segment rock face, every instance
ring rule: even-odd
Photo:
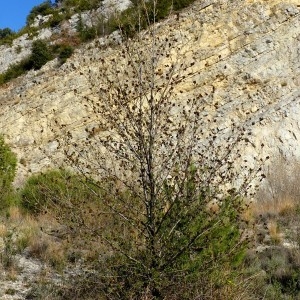
[[[195,2],[192,6],[158,25],[157,30],[162,39],[168,38],[170,44],[169,49],[171,54],[179,48],[184,54],[181,58],[186,66],[186,79],[174,88],[182,93],[178,101],[192,95],[202,100],[203,108],[200,117],[206,120],[207,127],[202,129],[208,132],[213,129],[220,137],[235,126],[243,126],[247,129],[249,142],[239,149],[243,158],[253,162],[253,156],[259,155],[275,157],[279,153],[289,158],[300,159],[300,0],[262,0],[208,0]],[[66,137],[77,145],[78,151],[88,152],[91,133],[97,126],[101,117],[90,104],[100,102],[99,87],[103,79],[104,67],[109,68],[105,62],[119,55],[118,47],[112,44],[102,47],[103,40],[83,45],[63,66],[58,67],[55,61],[49,63],[38,71],[31,71],[27,75],[0,88],[0,128],[6,139],[18,156],[21,163],[18,172],[17,183],[21,182],[28,174],[38,172],[48,167],[61,163],[64,159]],[[172,60],[172,55],[161,59],[161,66]]]
[[[28,35],[27,34],[22,36],[15,40],[14,41],[12,46],[2,45],[0,47],[0,54],[1,52],[0,61],[0,73],[2,73],[7,70],[7,69],[10,65],[18,62],[30,55],[31,51],[31,46],[32,42],[28,39]]]

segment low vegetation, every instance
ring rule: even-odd
[[[74,46],[91,40],[98,36],[109,34],[115,30],[121,29],[124,36],[128,37],[134,35],[136,31],[147,27],[149,22],[158,21],[168,16],[171,12],[180,10],[196,0],[165,0],[157,2],[157,13],[153,16],[147,14],[148,8],[152,5],[152,1],[148,2],[141,19],[137,17],[137,7],[141,5],[140,1],[132,0],[132,6],[118,15],[113,15],[107,20],[99,18],[98,22],[91,27],[84,25],[81,18],[81,12],[98,8],[102,4],[95,0],[73,0],[57,1],[53,4],[51,0],[47,0],[39,5],[33,7],[27,17],[27,25],[17,33],[8,28],[0,29],[0,44],[7,44],[11,45],[14,39],[23,34],[28,33],[31,37],[36,33],[37,29],[31,26],[38,15],[45,16],[49,16],[49,20],[39,26],[38,28],[55,27],[75,13],[79,13],[79,18],[77,26],[77,32],[79,40],[74,44],[68,42],[69,38],[66,41],[67,44],[60,44],[53,46],[49,46],[43,41],[37,41],[33,43],[31,56],[17,63],[10,66],[4,73],[0,74],[0,84],[5,83],[23,74],[32,69],[40,69],[45,63],[57,56],[62,64],[72,55]]]
[[[75,268],[78,263],[85,272],[75,273],[71,276],[64,277],[58,287],[49,279],[45,282],[42,276],[32,288],[30,295],[35,295],[35,299],[43,299],[52,295],[53,299],[104,299],[109,294],[111,299],[135,299],[138,294],[138,299],[144,295],[137,293],[143,290],[143,280],[139,273],[143,269],[139,270],[131,269],[127,260],[118,249],[113,249],[108,241],[118,240],[123,242],[124,252],[129,246],[131,255],[135,255],[135,251],[146,256],[147,249],[141,249],[142,241],[137,242],[137,232],[128,232],[122,221],[115,218],[103,202],[109,201],[113,207],[119,205],[119,200],[114,199],[104,186],[109,185],[113,188],[117,184],[110,180],[103,181],[100,187],[80,176],[64,171],[55,170],[30,177],[19,193],[20,203],[18,208],[15,206],[7,207],[6,224],[17,225],[17,235],[13,237],[8,229],[2,234],[7,247],[1,262],[8,268],[13,266],[14,255],[25,251],[29,256],[40,260],[54,270],[63,274],[63,270]],[[195,245],[193,252],[194,260],[184,255],[178,262],[178,278],[166,275],[173,269],[168,270],[163,278],[157,278],[165,299],[191,299],[192,295],[196,293],[205,297],[209,294],[213,294],[215,299],[230,299],[240,288],[237,284],[242,275],[238,268],[243,260],[244,248],[240,247],[229,255],[225,255],[227,249],[231,251],[236,247],[240,238],[238,224],[234,225],[236,216],[230,204],[224,216],[219,216],[224,221]],[[124,201],[135,201],[127,190],[122,190],[119,195]],[[206,216],[202,216],[196,221],[206,227],[210,212]],[[170,241],[169,247],[179,247],[174,241]],[[200,226],[193,222],[192,227]],[[123,282],[125,273],[127,280]]]
[[[54,13],[54,11],[55,11],[51,0],[48,0],[38,5],[33,7],[27,17],[27,25],[30,25],[35,19],[38,15],[44,16],[49,15]]]
[[[39,260],[45,264],[50,272],[61,274],[61,280],[58,286],[48,275],[41,273],[28,294],[31,299],[104,299],[109,292],[110,299],[134,299],[135,290],[140,290],[142,282],[139,278],[132,277],[133,273],[126,275],[128,282],[111,281],[111,278],[117,278],[128,271],[129,266],[117,249],[113,250],[104,240],[108,238],[122,240],[124,248],[130,247],[132,255],[135,251],[141,251],[139,243],[133,242],[137,232],[126,232],[123,223],[114,219],[104,203],[108,201],[113,207],[119,203],[108,191],[118,185],[111,178],[96,184],[85,177],[62,170],[51,170],[45,173],[32,176],[19,191],[14,191],[12,184],[16,168],[16,157],[1,137],[0,149],[1,179],[1,205],[2,211],[0,233],[0,238],[4,241],[5,247],[0,258],[2,267],[9,271],[7,275],[12,276],[20,271],[15,261],[15,255],[24,253],[28,256]],[[279,172],[271,172],[267,177],[267,183],[258,194],[257,202],[250,206],[250,210],[243,211],[244,217],[237,222],[234,206],[229,206],[227,217],[229,228],[224,222],[206,237],[203,245],[195,245],[198,258],[191,261],[189,257],[182,257],[180,269],[192,268],[192,272],[187,276],[182,273],[179,278],[181,283],[176,282],[176,277],[164,277],[164,281],[160,282],[165,299],[194,299],[190,291],[196,292],[203,299],[249,299],[298,299],[300,292],[299,279],[300,214],[298,180],[299,167],[294,166],[289,169],[274,167]],[[246,248],[240,247],[224,259],[217,259],[218,254],[226,253],[226,248],[236,244],[240,237],[235,229],[248,223],[247,230],[254,228],[252,238],[245,244]],[[125,190],[120,190],[119,195],[125,203],[135,201],[133,196]],[[83,271],[70,275],[67,270],[77,269],[78,263]],[[209,213],[198,221],[210,218]],[[281,237],[277,238],[279,232]]]
[[[5,191],[13,192],[11,184],[15,174],[16,158],[7,145],[3,141],[0,145],[2,172],[0,176],[2,180],[2,225],[0,235],[5,245],[1,258],[2,266],[11,272],[19,272],[15,260],[15,255],[24,253],[31,258],[38,259],[51,269],[60,274],[62,279],[58,286],[49,278],[40,277],[29,293],[32,299],[42,299],[52,297],[51,299],[103,299],[109,295],[110,299],[146,299],[144,292],[143,266],[135,265],[127,255],[137,258],[141,255],[146,263],[148,256],[148,249],[144,240],[139,238],[139,234],[113,213],[113,209],[121,210],[120,203],[124,203],[124,210],[127,203],[139,205],[135,195],[125,188],[119,189],[121,183],[110,177],[97,183],[85,177],[62,170],[54,170],[31,176],[21,189],[14,191],[16,202],[7,202]],[[237,284],[242,275],[238,268],[243,261],[245,245],[241,238],[236,207],[240,203],[240,199],[228,198],[218,212],[219,223],[214,223],[210,209],[206,209],[205,200],[197,218],[187,215],[186,220],[182,221],[180,232],[185,233],[185,237],[175,236],[164,243],[164,248],[170,255],[184,244],[189,235],[200,227],[203,234],[188,252],[184,252],[173,264],[155,275],[155,285],[161,295],[153,298],[162,299],[190,299],[196,295],[206,298],[208,294],[214,295],[214,299],[230,299],[240,288]],[[76,269],[79,263],[81,272],[67,275],[66,270]],[[193,177],[191,177],[187,189],[193,189]],[[122,250],[113,246],[115,242],[122,244]],[[170,222],[177,216],[170,215]],[[117,193],[108,192],[119,188]],[[208,229],[212,226],[213,230]]]
[[[107,193],[105,185],[116,186],[111,180],[103,181],[97,189],[93,183],[85,178],[65,171],[55,170],[31,177],[20,191],[20,207],[8,207],[6,215],[11,224],[18,224],[18,238],[13,241],[8,228],[0,233],[7,243],[6,258],[2,255],[2,264],[12,267],[13,255],[25,251],[31,256],[40,260],[63,275],[62,280],[58,286],[48,278],[42,277],[33,285],[29,295],[34,299],[43,299],[52,295],[50,299],[104,299],[109,291],[110,299],[135,299],[134,294],[136,289],[140,290],[142,282],[130,274],[126,283],[115,281],[111,282],[110,278],[118,278],[129,267],[117,250],[113,251],[103,238],[121,238],[124,242],[124,249],[131,246],[132,251],[140,251],[133,239],[134,232],[130,233],[125,231],[124,225],[112,217],[101,199],[107,199],[113,206],[119,203]],[[299,266],[299,235],[297,234],[300,223],[299,203],[295,201],[292,210],[279,210],[275,213],[268,210],[269,204],[263,210],[264,204],[257,203],[251,206],[252,213],[247,219],[249,223],[249,231],[254,225],[253,237],[250,241],[246,255],[242,248],[224,260],[217,260],[208,268],[201,268],[210,260],[212,253],[215,258],[218,251],[224,254],[231,243],[235,244],[231,229],[224,226],[215,229],[214,234],[206,236],[204,249],[200,244],[198,249],[201,259],[192,267],[194,271],[188,276],[181,274],[179,283],[173,278],[165,277],[163,283],[164,299],[194,299],[190,291],[195,291],[204,299],[242,299],[277,299],[298,299],[300,290],[298,270]],[[279,241],[274,239],[270,222],[276,222],[280,232],[284,233],[284,239],[294,246],[284,246],[283,239]],[[79,264],[85,271],[73,276],[66,275],[63,270],[75,268]],[[118,195],[126,201],[134,201],[127,192],[123,191]],[[182,262],[186,267],[190,260],[187,256]],[[227,238],[232,239],[229,244]]]
[[[3,44],[11,44],[13,39],[15,38],[16,34],[14,31],[9,28],[2,28],[4,29],[0,29],[0,45]]]
[[[8,207],[13,204],[15,200],[15,196],[13,188],[12,183],[14,179],[17,165],[17,159],[14,153],[10,149],[10,148],[4,141],[3,136],[0,136],[0,182],[1,196],[0,209],[4,209]]]
[[[65,63],[67,59],[71,56],[74,50],[72,46],[67,44],[56,44],[50,47],[47,42],[41,40],[37,40],[33,42],[31,55],[29,57],[22,60],[18,63],[11,65],[4,73],[0,74],[0,84],[5,83],[15,78],[16,78],[30,70],[38,70],[49,61],[57,57],[61,64]]]
[[[300,194],[299,183],[300,165],[296,162],[287,162],[282,158],[276,158],[266,174],[266,179],[263,185],[256,195],[256,201],[252,207],[252,220],[255,230],[256,248],[250,250],[246,259],[248,268],[257,274],[259,274],[257,282],[258,289],[256,293],[257,298],[270,299],[300,299],[300,277],[299,272],[300,260],[300,241],[299,237],[300,227]]]

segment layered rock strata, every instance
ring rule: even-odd
[[[218,135],[218,140],[226,144],[226,132],[237,126],[245,126],[248,136],[247,141],[239,150],[243,160],[248,160],[251,167],[257,162],[252,158],[258,156],[265,157],[281,154],[287,158],[300,159],[300,125],[299,121],[300,105],[300,4],[298,0],[281,1],[221,0],[195,1],[192,6],[158,25],[157,31],[162,40],[168,39],[168,57],[162,57],[159,63],[162,67],[178,57],[187,66],[182,72],[185,79],[174,86],[177,97],[176,101],[182,101],[190,97],[198,97],[204,107],[199,116],[203,121],[203,136],[209,136],[210,131]],[[20,163],[17,179],[18,184],[27,176],[63,162],[66,151],[66,136],[70,144],[76,144],[77,150],[83,153],[89,153],[93,135],[102,117],[95,108],[97,103],[102,101],[99,91],[110,62],[114,57],[122,63],[119,57],[119,47],[112,42],[103,47],[103,40],[96,40],[77,49],[72,57],[63,65],[59,67],[56,61],[51,62],[38,71],[31,71],[26,75],[0,88],[0,128],[6,139],[18,156]],[[111,74],[115,71],[116,66],[111,64]]]

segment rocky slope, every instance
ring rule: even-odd
[[[122,0],[118,1],[114,0],[105,0],[101,2],[101,6],[97,9],[84,11],[80,13],[74,13],[71,18],[65,20],[56,26],[46,26],[48,21],[52,19],[54,15],[50,14],[45,16],[37,15],[33,22],[26,27],[28,28],[23,28],[24,33],[13,40],[11,44],[7,43],[0,46],[0,73],[4,73],[9,67],[11,65],[19,63],[22,59],[26,58],[30,55],[33,41],[38,40],[50,40],[50,43],[55,43],[60,40],[62,36],[71,38],[73,36],[77,34],[77,26],[80,18],[83,25],[89,28],[96,24],[101,18],[106,19],[113,15],[117,11],[121,11],[125,9],[129,6],[130,2],[129,0]]]
[[[279,153],[294,159],[300,159],[300,125],[299,121],[300,97],[300,0],[261,0],[206,0],[196,2],[189,8],[158,25],[158,32],[161,39],[168,37],[170,44],[170,53],[174,53],[176,49],[184,50],[182,60],[186,65],[186,79],[174,88],[181,92],[178,101],[192,95],[202,100],[204,109],[200,116],[205,122],[205,131],[215,130],[219,136],[226,135],[226,131],[239,124],[247,127],[250,142],[240,148],[243,158],[253,162],[253,156],[259,155],[275,157]],[[103,76],[111,58],[118,57],[118,48],[112,41],[96,40],[77,49],[67,63],[59,67],[56,61],[52,61],[38,71],[32,71],[26,75],[0,88],[0,128],[6,139],[17,154],[20,162],[17,180],[18,184],[29,174],[38,172],[48,167],[62,163],[64,158],[66,136],[69,142],[76,143],[77,149],[82,152],[89,152],[91,132],[96,128],[101,117],[90,103],[102,102],[98,92]],[[172,60],[172,55],[161,59],[162,65]]]

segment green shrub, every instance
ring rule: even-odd
[[[26,69],[32,69],[37,70],[39,69],[49,61],[53,59],[53,55],[48,45],[45,41],[39,40],[37,40],[33,42],[32,47],[32,52],[30,56],[28,62],[28,66],[27,64]]]
[[[14,31],[13,31],[9,28],[3,28],[5,29],[0,29],[0,39],[3,39],[9,36],[14,35]]]
[[[32,24],[35,18],[39,15],[45,16],[51,14],[52,16],[49,21],[44,24],[43,23],[43,27],[54,27],[58,25],[64,20],[68,19],[74,12],[79,13],[84,11],[98,8],[100,4],[98,3],[103,0],[71,0],[61,1],[61,4],[59,8],[55,7],[50,0],[47,0],[40,4],[41,5],[34,6],[30,12],[27,17],[27,27]]]
[[[5,73],[1,74],[0,75],[0,84],[6,83],[7,82],[22,75],[23,74],[27,71],[29,70],[29,63],[28,59],[25,59],[20,62],[12,65],[7,69]]]
[[[165,18],[168,17],[171,12],[180,10],[186,7],[196,0],[163,0],[157,1],[155,13],[153,10],[153,1],[148,1],[146,4],[146,8],[141,0],[132,0],[132,5],[127,9],[121,13],[119,17],[114,19],[110,20],[111,31],[116,30],[120,28],[125,36],[131,37],[140,29],[144,29],[155,20],[156,22]]]
[[[88,10],[95,9],[99,7],[99,2],[103,1],[101,0],[65,0],[63,3],[64,8],[71,9],[69,8],[74,8],[75,12],[79,13],[83,11]]]
[[[62,64],[71,56],[74,50],[72,46],[64,44],[56,45],[52,47],[48,46],[47,42],[40,40],[35,40],[32,45],[32,52],[30,56],[15,64],[12,64],[4,73],[0,74],[0,85],[20,76],[28,71],[32,69],[37,70],[41,68],[44,65],[50,60],[51,60],[55,57],[59,58]]]
[[[8,44],[10,45],[15,37],[16,35],[16,33],[9,28],[3,28],[5,29],[0,29],[0,44]]]
[[[173,6],[174,10],[179,10],[184,8],[188,6],[194,2],[196,1],[194,0],[173,0]]]
[[[39,69],[50,60],[54,58],[53,54],[51,51],[50,47],[48,47],[47,43],[41,40],[37,40],[33,42],[31,55],[29,57],[24,59],[18,63],[11,65],[4,73],[0,74],[0,85],[20,76],[28,71],[32,69],[38,70]]]
[[[203,210],[196,210],[198,216],[193,222],[189,223],[191,219],[191,215],[187,215],[185,220],[184,218],[179,226],[178,234],[174,234],[164,246],[162,252],[166,259],[164,263],[168,263],[168,259],[179,249],[184,249],[193,233],[202,228],[203,232],[203,236],[197,240],[194,245],[180,255],[168,268],[164,269],[161,267],[163,264],[160,257],[157,257],[151,271],[152,275],[153,284],[157,290],[153,293],[158,295],[157,299],[195,299],[198,297],[204,300],[210,292],[210,287],[214,291],[218,289],[225,289],[229,282],[234,282],[238,276],[238,267],[243,260],[244,256],[244,248],[239,245],[237,250],[235,248],[240,242],[240,235],[238,224],[235,220],[237,216],[235,209],[234,199],[228,199],[224,201],[224,208],[221,208],[222,212],[219,216],[220,224],[214,221],[210,223],[210,216]],[[145,287],[145,277],[146,271],[143,266],[131,261],[117,252],[109,261],[99,266],[99,269],[104,269],[109,271],[101,276],[109,278],[111,275],[114,282],[102,282],[103,285],[111,286],[112,294],[121,295],[121,299],[142,299],[144,295],[142,294]],[[129,237],[122,243],[123,251],[129,256],[148,264],[151,257],[150,249],[138,249],[134,241],[133,243],[134,236]],[[170,232],[168,226],[166,229],[162,228],[161,232]],[[183,208],[178,207],[177,214]],[[207,228],[213,228],[206,233]],[[174,220],[175,215],[169,217]],[[119,236],[120,241],[123,238]],[[203,294],[203,298],[199,297]]]
[[[59,25],[66,17],[66,15],[62,13],[61,13],[58,11],[54,11],[51,18],[48,22],[49,26],[52,28],[53,28]]]
[[[81,15],[79,15],[79,17],[78,22],[76,28],[81,41],[84,42],[86,42],[95,38],[97,34],[96,28],[94,27],[89,27],[84,24],[82,20]]]
[[[54,8],[52,6],[51,0],[47,0],[45,1],[39,5],[33,7],[27,17],[27,25],[30,25],[38,15],[42,15],[43,16],[51,14],[54,12]]]
[[[4,140],[3,136],[0,136],[0,187],[1,189],[5,189],[10,187],[14,179],[16,171],[17,161],[16,155],[12,152],[10,148],[4,141]]]
[[[80,31],[79,36],[82,42],[86,42],[91,40],[95,38],[97,35],[97,33],[96,28],[92,27],[87,27],[87,26],[82,30]]]
[[[17,164],[17,160],[16,155],[12,152],[10,148],[4,141],[3,136],[0,136],[0,196],[0,208],[6,208],[12,204],[16,200],[13,189],[12,184],[15,177]]]
[[[56,51],[58,51],[58,57],[63,65],[63,63],[65,63],[68,58],[73,54],[74,50],[74,48],[72,46],[64,44],[61,44]]]
[[[70,204],[75,205],[84,200],[89,199],[93,196],[87,185],[83,183],[84,179],[63,170],[50,170],[44,173],[32,176],[28,179],[20,193],[21,201],[21,205],[28,211],[35,214],[39,213],[45,209],[51,209],[57,207],[63,211],[64,206]]]
[[[22,46],[20,45],[18,45],[15,50],[16,53],[19,54],[20,54],[22,50]]]

